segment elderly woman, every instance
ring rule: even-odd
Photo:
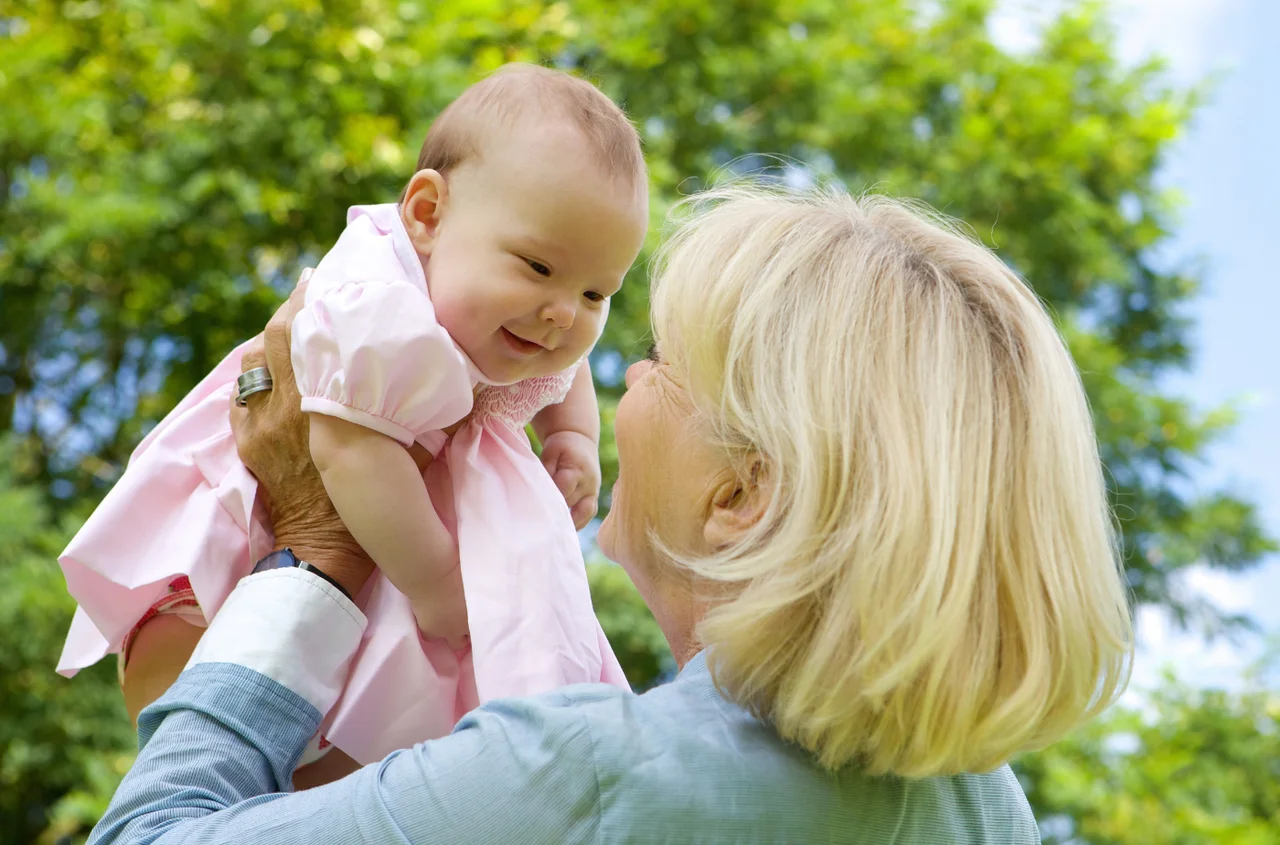
[[[663,250],[651,290],[654,351],[629,369],[615,427],[621,474],[598,538],[603,551],[626,569],[663,630],[681,671],[675,681],[638,697],[606,686],[576,686],[535,698],[494,701],[462,719],[452,735],[406,749],[327,786],[288,795],[292,768],[338,694],[365,620],[334,583],[355,596],[371,568],[337,521],[310,462],[288,362],[287,324],[299,301],[295,294],[266,332],[265,354],[276,388],[251,400],[235,421],[242,458],[263,483],[280,545],[290,545],[306,565],[251,575],[231,594],[176,684],[140,718],[141,753],[93,837],[98,842],[330,843],[684,841],[696,842],[1029,843],[1040,841],[1026,798],[1004,761],[1053,741],[1106,706],[1123,686],[1133,639],[1090,415],[1073,362],[1034,293],[992,254],[928,211],[883,198],[738,189],[698,200]]]

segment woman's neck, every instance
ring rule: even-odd
[[[679,648],[672,646],[672,653],[676,663],[678,670],[682,670],[686,664],[702,650],[702,645],[695,640],[691,640],[682,644]]]
[[[708,604],[695,600],[686,605],[687,612],[667,618],[668,626],[661,626],[678,669],[683,669],[685,665],[705,647],[697,633],[701,622],[710,608]]]

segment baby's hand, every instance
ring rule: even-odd
[[[443,639],[454,651],[463,648],[468,640],[468,621],[460,571],[456,566],[447,574],[433,583],[426,589],[418,589],[417,595],[408,597],[420,631],[426,639]]]
[[[586,435],[572,431],[560,431],[548,435],[543,442],[541,460],[569,507],[576,528],[580,530],[587,525],[597,512],[599,491],[601,486],[601,473],[597,444]]]

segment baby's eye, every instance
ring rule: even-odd
[[[591,302],[596,303],[604,301],[607,297],[596,291],[588,291],[583,295]]]
[[[532,259],[524,258],[525,261],[534,272],[541,276],[548,277],[551,275],[551,271],[549,267],[542,263]]]

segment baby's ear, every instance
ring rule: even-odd
[[[440,220],[446,203],[447,185],[443,176],[435,170],[423,169],[414,174],[406,190],[400,208],[402,220],[411,242],[419,254],[425,256],[431,254],[436,241]]]

